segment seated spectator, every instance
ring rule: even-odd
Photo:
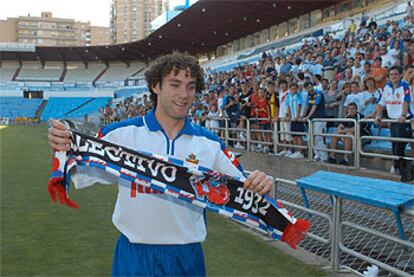
[[[352,139],[350,138],[332,136],[330,144],[330,149],[338,149],[338,141],[342,141],[344,145],[344,150],[348,151],[352,150]],[[353,122],[345,122],[339,124],[336,134],[345,135],[355,135],[355,127]],[[350,103],[348,107],[348,115],[344,118],[354,119],[358,122],[364,116],[357,112],[357,105],[354,103]],[[343,159],[337,161],[335,152],[330,152],[328,162],[331,163],[338,163],[342,165],[350,165],[350,154],[344,154]],[[369,130],[365,127],[361,129],[361,136],[369,135]]]

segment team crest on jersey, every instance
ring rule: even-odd
[[[193,165],[198,165],[199,161],[196,156],[192,153],[187,157],[186,162],[187,162]]]
[[[399,100],[400,97],[400,95],[399,91],[396,95],[396,96]]]

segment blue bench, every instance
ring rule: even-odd
[[[304,206],[308,209],[309,205],[305,190],[311,190],[327,194],[336,200],[339,198],[356,201],[373,206],[381,208],[390,209],[393,213],[400,236],[402,239],[406,240],[406,238],[400,215],[401,211],[414,205],[414,185],[384,180],[362,177],[348,175],[324,171],[319,171],[311,175],[295,181],[299,187],[304,200]],[[333,221],[337,223],[341,218],[335,218],[335,213]],[[339,205],[336,209],[342,209]],[[339,201],[332,201],[336,203]]]

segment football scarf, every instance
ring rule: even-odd
[[[73,131],[71,131],[71,149],[67,152],[54,152],[53,170],[48,189],[51,197],[54,202],[58,199],[60,203],[75,208],[80,207],[68,197],[70,182],[70,170],[77,166],[87,166],[100,169],[118,177],[154,190],[160,193],[171,195],[181,200],[233,219],[268,234],[273,238],[288,243],[293,249],[304,237],[305,232],[309,229],[310,225],[308,221],[296,218],[272,198],[266,195],[262,196],[248,189],[243,189],[243,184],[239,179],[219,173],[198,165],[190,166],[183,161],[172,157],[166,157],[134,150]]]

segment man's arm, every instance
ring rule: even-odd
[[[72,169],[71,174],[73,174],[71,178],[76,188],[82,188],[90,186],[96,183],[109,184],[113,184],[117,182],[117,177],[106,172],[96,168],[86,167],[81,167]],[[49,129],[48,138],[48,143],[52,150],[57,151],[69,151],[71,142],[69,133],[64,123],[57,120],[50,120],[51,126]]]
[[[313,115],[316,110],[318,106],[316,103],[312,106],[312,107],[309,113],[303,120],[305,121],[309,120],[309,118]]]
[[[375,124],[378,125],[381,123],[381,118],[383,107],[381,104],[378,104],[376,110]]]
[[[401,116],[398,118],[398,122],[401,123],[402,123],[407,119],[408,113],[408,104],[409,102],[404,101],[403,103],[402,112]]]

